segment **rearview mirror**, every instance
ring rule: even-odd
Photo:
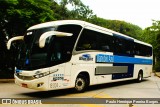
[[[72,33],[68,33],[55,31],[49,31],[44,33],[40,36],[39,43],[39,47],[41,48],[45,47],[45,43],[47,38],[54,35],[58,37],[72,36],[73,34]]]
[[[13,41],[22,40],[23,40],[24,36],[16,36],[18,37],[14,37],[10,39],[9,40],[7,43],[7,49],[10,50],[11,44]]]

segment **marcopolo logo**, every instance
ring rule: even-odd
[[[90,54],[86,54],[82,55],[80,58],[79,56],[79,60],[88,61],[93,61],[93,59]]]

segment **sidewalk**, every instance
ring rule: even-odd
[[[5,83],[14,82],[14,79],[0,79],[0,83]]]
[[[160,78],[160,72],[155,72],[155,76],[156,76]]]

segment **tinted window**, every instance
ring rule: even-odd
[[[135,55],[144,56],[152,56],[152,47],[147,46],[142,44],[136,43],[135,44]]]
[[[138,55],[141,56],[151,56],[152,54],[152,47],[151,47],[144,45],[136,43],[134,43],[133,39],[130,39],[119,35],[113,34],[113,36],[112,36],[98,32],[86,29],[84,29],[79,39],[76,49],[77,51],[88,50],[99,50],[103,51],[114,52],[115,55],[130,56]]]
[[[69,33],[72,33],[73,35],[64,39],[63,43],[64,47],[64,50],[71,52],[72,52],[74,46],[78,36],[82,28],[81,26],[77,25],[62,25],[58,27],[57,30],[57,31]]]
[[[131,40],[126,38],[116,37],[115,35],[114,39],[114,43],[115,47],[114,50],[115,54],[118,54],[127,56],[131,56],[135,53],[133,53],[134,51],[133,50],[133,46],[134,42]]]
[[[109,35],[105,34],[90,30],[86,29],[84,29],[82,33],[80,38],[79,39],[76,49],[77,51],[86,50],[96,50],[109,51],[109,52],[113,50],[113,37]]]

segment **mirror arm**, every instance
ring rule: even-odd
[[[53,36],[54,35],[58,37],[70,36],[74,35],[72,33],[68,33],[55,31],[49,31],[44,33],[40,36],[39,43],[39,47],[41,48],[45,47],[45,43],[47,38]]]
[[[13,41],[22,40],[23,40],[24,36],[16,36],[18,37],[14,37],[10,39],[9,40],[7,43],[7,49],[10,50],[11,44]]]

